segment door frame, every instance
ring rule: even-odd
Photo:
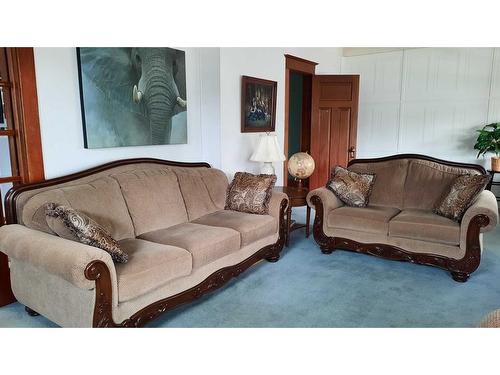
[[[289,95],[290,77],[291,73],[298,73],[304,75],[308,75],[315,76],[315,69],[318,63],[295,56],[289,54],[285,54],[285,93],[284,136],[284,153],[286,158],[283,164],[283,185],[288,187],[288,140],[289,118]]]

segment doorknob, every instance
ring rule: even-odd
[[[351,158],[355,158],[356,148],[352,146],[348,149],[349,157]]]

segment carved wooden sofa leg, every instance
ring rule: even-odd
[[[454,280],[458,282],[465,282],[469,279],[470,275],[469,273],[461,272],[457,272],[451,271],[453,272],[450,272],[453,279]]]
[[[25,305],[25,310],[29,316],[35,317],[40,315],[39,313],[26,306]]]
[[[489,220],[488,216],[481,214],[475,216],[471,219],[467,229],[466,244],[466,250],[462,259],[455,259],[436,254],[416,253],[387,244],[365,243],[361,243],[350,239],[338,237],[331,237],[325,234],[323,229],[324,211],[323,204],[319,196],[313,195],[310,199],[315,208],[315,215],[313,227],[313,235],[323,254],[330,254],[337,249],[342,249],[398,261],[405,261],[418,264],[432,266],[446,270],[450,272],[453,279],[458,282],[466,282],[474,271],[479,267],[481,256],[480,236],[481,228],[485,227],[489,224]]]
[[[265,260],[269,262],[273,263],[277,262],[280,258],[280,255],[278,254],[276,255],[274,255],[266,258]]]

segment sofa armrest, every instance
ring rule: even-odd
[[[498,206],[495,195],[490,191],[484,190],[479,195],[473,204],[466,211],[462,219],[460,227],[461,234],[460,235],[460,247],[465,249],[468,229],[472,219],[478,215],[485,215],[489,220],[488,224],[480,228],[480,232],[487,232],[493,230],[496,226],[499,220],[499,213]]]
[[[308,193],[306,198],[308,204],[311,208],[315,208],[314,204],[310,201],[313,196],[318,196],[323,204],[324,209],[324,213],[326,214],[333,209],[343,206],[344,204],[333,192],[324,187],[323,187],[312,190]]]
[[[22,225],[13,224],[0,227],[0,251],[12,258],[40,268],[47,272],[58,276],[79,288],[91,290],[95,287],[95,281],[90,280],[85,277],[85,270],[88,264],[95,260],[99,260],[105,263],[110,272],[113,289],[117,288],[116,277],[116,271],[110,255],[105,251],[101,249],[66,239],[40,231],[28,228]]]
[[[285,193],[274,191],[273,190],[269,204],[269,215],[270,215],[277,219],[278,224],[280,220],[280,211],[282,200],[285,199],[288,201],[288,197]]]

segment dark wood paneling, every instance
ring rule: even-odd
[[[332,82],[334,83],[326,83],[321,86],[320,96],[320,100],[346,101],[350,101],[352,98],[352,83],[348,82],[344,82],[338,83]]]

